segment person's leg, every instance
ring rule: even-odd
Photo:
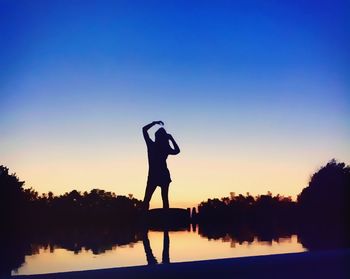
[[[148,210],[149,208],[149,204],[152,196],[156,188],[156,185],[155,185],[149,181],[148,180],[145,192],[144,200],[143,201],[144,209]]]
[[[169,203],[168,194],[169,184],[165,184],[167,185],[162,185],[161,188],[161,192],[163,204],[163,208],[165,209],[169,209]]]

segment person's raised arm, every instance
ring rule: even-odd
[[[174,147],[174,149],[170,148],[169,154],[174,155],[176,155],[180,153],[180,149],[178,145],[174,139],[172,135],[168,134],[169,135],[169,139],[172,143]]]
[[[161,121],[154,121],[146,125],[142,128],[144,138],[147,143],[150,142],[151,142],[151,140],[148,133],[148,130],[152,127],[157,124],[162,125],[163,125],[165,124]]]

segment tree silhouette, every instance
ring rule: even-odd
[[[350,222],[348,212],[349,212],[350,190],[350,167],[344,163],[339,163],[334,159],[329,162],[311,177],[309,184],[306,188],[304,188],[298,197],[298,202],[302,215],[309,222],[325,223],[335,225],[335,224],[344,225]]]
[[[219,199],[209,199],[205,202],[200,203],[198,207],[198,213],[196,217],[199,223],[224,223],[228,224],[257,223],[265,224],[268,223],[280,224],[293,221],[293,216],[295,212],[296,204],[290,197],[286,197],[279,195],[273,196],[270,192],[266,195],[261,195],[254,197],[247,193],[245,197],[243,194],[235,195],[231,193],[230,197],[226,197]]]
[[[2,228],[3,227],[7,227],[8,225],[12,225],[13,221],[20,216],[23,211],[25,201],[25,197],[23,193],[23,189],[24,181],[20,181],[18,177],[17,177],[15,173],[11,174],[9,173],[9,169],[1,164],[0,169],[0,214],[0,219],[3,224]]]
[[[248,193],[244,195],[231,192],[229,197],[209,199],[198,204],[198,210],[191,222],[205,223],[240,224],[253,224],[261,227],[268,224],[272,226],[289,225],[297,222],[307,224],[312,222],[335,226],[342,228],[349,223],[347,212],[349,212],[350,168],[343,163],[339,163],[335,160],[331,160],[311,177],[308,187],[303,189],[296,202],[289,197],[278,195],[273,196],[271,191],[264,195],[253,196]],[[16,174],[10,174],[8,168],[0,165],[0,203],[1,209],[0,216],[5,228],[14,223],[25,226],[32,225],[40,226],[55,225],[59,226],[72,225],[96,225],[101,224],[128,225],[137,223],[142,217],[142,202],[131,195],[125,196],[116,195],[115,193],[97,189],[82,193],[74,189],[57,197],[51,192],[40,194],[31,188],[23,189],[24,182],[19,180]]]

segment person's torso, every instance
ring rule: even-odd
[[[167,169],[167,165],[166,161],[168,156],[168,150],[164,149],[165,148],[160,148],[156,145],[153,143],[147,146],[149,167],[150,170],[155,170],[159,171],[163,169]]]

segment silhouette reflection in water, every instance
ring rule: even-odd
[[[146,230],[143,235],[143,242],[144,250],[145,252],[148,265],[151,265],[158,264],[158,262],[152,251],[148,235],[148,230]],[[164,231],[163,234],[163,243],[162,260],[162,264],[166,264],[170,263],[169,248],[170,244],[169,233],[168,231]]]

